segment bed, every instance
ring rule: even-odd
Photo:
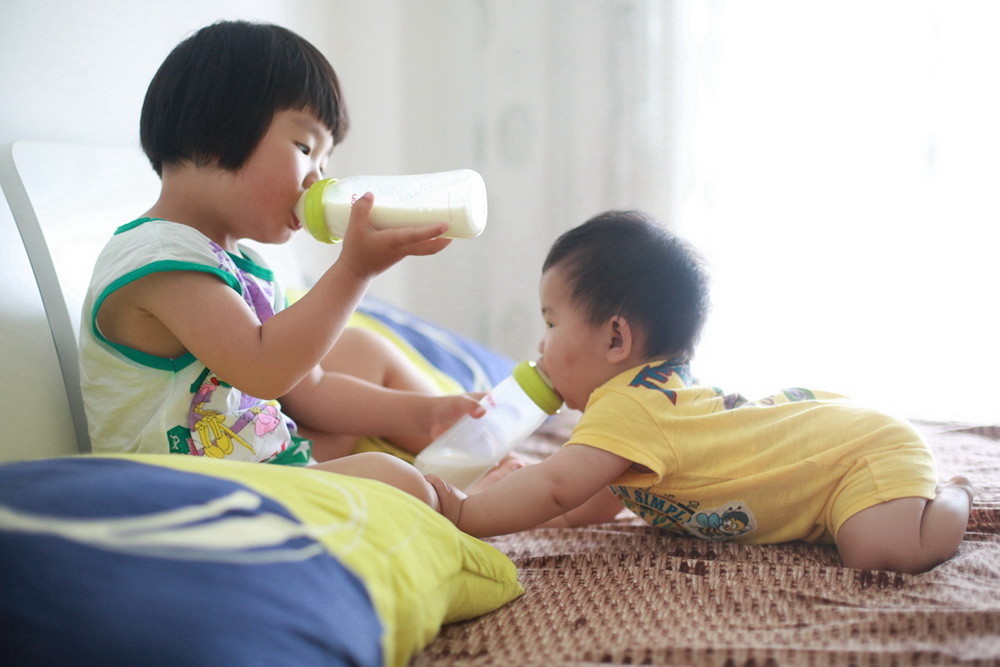
[[[482,541],[463,535],[436,513],[403,493],[378,483],[288,467],[206,461],[190,457],[62,457],[0,465],[0,639],[12,664],[198,664],[525,665],[1000,664],[1000,427],[918,422],[936,452],[943,474],[966,473],[980,485],[968,532],[955,559],[918,576],[841,568],[833,548],[803,544],[763,546],[707,542],[663,533],[625,515],[608,524],[572,529],[537,529]],[[573,414],[557,415],[519,449],[526,458],[541,458],[557,448],[571,428]]]
[[[7,406],[27,417],[0,435],[0,467],[0,643],[10,664],[200,664],[529,665],[1000,664],[1000,425],[917,423],[936,453],[943,476],[962,473],[974,478],[979,490],[966,537],[956,558],[921,576],[843,569],[833,548],[798,544],[759,546],[705,542],[662,533],[623,513],[612,523],[578,529],[538,529],[482,541],[470,538],[408,495],[374,482],[279,466],[204,461],[193,457],[97,457],[88,454],[74,371],[79,281],[64,258],[97,251],[91,227],[66,215],[118,194],[124,179],[144,166],[140,155],[118,149],[27,144],[1,155],[0,176],[20,233],[2,237],[23,239],[41,300],[31,319],[6,308],[25,287],[4,275],[0,315],[5,344],[45,344],[51,358],[20,378]],[[383,302],[367,301],[356,325],[376,329],[399,344],[445,388],[482,389],[505,375],[512,361]],[[525,458],[540,460],[564,443],[576,413],[563,411],[518,449]],[[50,165],[55,158],[72,166],[70,177],[52,183]],[[52,336],[9,336],[43,321]],[[34,400],[65,382],[66,402]],[[135,199],[145,198],[149,180],[128,185]],[[9,358],[36,358],[15,348]]]
[[[526,591],[523,596],[483,618],[445,627],[438,638],[414,658],[413,665],[766,665],[771,664],[870,665],[1000,664],[1000,426],[918,422],[917,427],[934,448],[943,477],[967,473],[979,487],[966,537],[956,557],[928,573],[916,576],[842,568],[833,547],[793,544],[766,546],[714,543],[667,534],[623,514],[612,523],[578,529],[535,529],[486,541],[512,558]],[[520,449],[527,457],[542,457],[563,443],[574,418],[568,413],[553,420]]]

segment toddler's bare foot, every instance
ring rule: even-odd
[[[468,489],[469,494],[477,493],[485,490],[516,470],[525,467],[528,463],[514,455],[508,455],[489,471],[477,482]]]
[[[432,440],[439,436],[463,416],[468,415],[477,418],[485,414],[485,408],[479,404],[477,396],[481,397],[481,394],[464,394],[430,397],[431,405],[429,430]]]

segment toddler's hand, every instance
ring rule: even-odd
[[[462,506],[468,495],[454,487],[436,475],[430,474],[425,476],[425,478],[435,490],[439,501],[439,512],[459,528]]]
[[[449,245],[452,239],[437,238],[448,229],[446,224],[423,227],[408,227],[378,230],[371,225],[368,216],[374,202],[373,193],[367,193],[355,201],[352,206],[349,224],[345,234],[343,249],[340,258],[360,277],[367,279],[379,274],[409,255],[430,255],[439,252]]]

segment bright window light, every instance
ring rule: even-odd
[[[694,366],[706,382],[756,395],[795,385],[837,391],[910,418],[996,422],[1000,414],[1000,333],[997,292],[1000,288],[1000,88],[998,81],[1000,4],[990,2],[769,2],[690,3],[681,66],[688,77],[682,96],[690,162],[680,165],[682,230],[707,256],[714,279],[714,309]]]

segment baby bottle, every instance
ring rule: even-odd
[[[423,474],[435,474],[459,489],[467,489],[501,461],[513,448],[522,442],[539,427],[546,417],[557,412],[563,401],[553,389],[548,379],[533,361],[524,361],[515,366],[512,375],[499,383],[480,401],[487,413],[477,419],[467,415],[461,418],[416,457],[416,466]]]
[[[369,218],[374,227],[381,229],[406,226],[448,223],[448,229],[442,236],[450,238],[474,238],[485,228],[487,213],[487,200],[484,180],[478,172],[467,169],[425,174],[385,176],[357,176],[340,179],[325,179],[312,184],[300,198],[295,209],[295,215],[313,237],[327,243],[340,242],[346,232],[353,202],[369,191],[376,196]]]

